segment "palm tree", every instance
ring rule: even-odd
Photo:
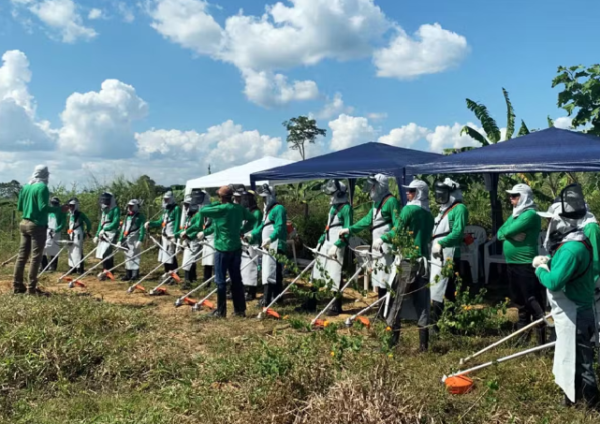
[[[501,132],[495,120],[491,116],[486,106],[481,103],[476,102],[470,99],[466,99],[467,108],[473,112],[480,122],[483,129],[486,133],[487,137],[467,125],[462,128],[461,135],[466,134],[484,146],[491,144],[495,144],[502,140]],[[502,88],[507,108],[507,120],[505,140],[511,139],[515,130],[515,122],[516,116],[511,102],[507,90]],[[529,130],[523,120],[521,120],[521,125],[518,132],[518,136],[529,134]]]

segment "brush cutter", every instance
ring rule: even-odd
[[[362,315],[366,314],[370,310],[376,306],[382,304],[380,303],[387,302],[390,295],[389,291],[385,296],[377,300],[354,315],[346,319],[345,324],[347,327],[351,327],[356,320],[360,322],[367,327],[370,327],[370,319]]]
[[[72,272],[78,268],[81,263],[82,263],[89,257],[96,252],[97,248],[96,246],[92,251],[91,251],[80,261],[76,264],[66,273],[60,277],[59,276],[58,282],[62,281],[64,279],[69,282],[71,282],[74,280],[71,278],[66,276],[71,275],[71,271]]]
[[[364,261],[363,264],[359,267],[355,273],[346,283],[339,291],[340,295],[347,288],[348,288],[353,281],[357,279],[361,272],[365,269],[370,265],[371,261],[376,260],[382,257],[382,255],[374,254],[370,251],[358,249],[352,249],[356,254],[361,256]],[[335,300],[335,296],[327,305],[311,322],[311,326],[318,328],[322,328],[327,326],[328,322],[325,320],[321,320],[320,317],[332,306],[336,299]]]
[[[163,263],[159,263],[158,265],[147,274],[140,280],[129,287],[127,291],[131,295],[135,290],[139,290],[146,293],[146,289],[140,284],[144,281],[157,270],[164,265]],[[180,246],[178,244],[175,253],[170,256],[169,256],[167,260],[170,260],[178,255],[180,250]],[[166,276],[161,277],[165,279]]]
[[[273,317],[279,319],[280,315],[276,311],[271,308],[291,287],[297,283],[302,276],[304,274],[312,268],[317,263],[315,258],[308,266],[304,268],[296,278],[277,296],[273,299],[269,305],[263,307],[262,312],[258,313],[257,319],[263,319],[264,315]]]
[[[204,287],[212,282],[217,277],[214,274],[213,276],[200,285],[189,292],[183,296],[182,296],[175,301],[175,307],[179,307],[185,304],[192,306],[196,305],[199,302],[189,297],[191,295],[200,290]],[[259,258],[256,256],[239,270],[242,271],[249,266],[256,260]],[[229,281],[231,280],[226,280]]]
[[[0,267],[3,267],[9,263],[13,261],[18,257],[18,252],[17,254],[8,259],[1,264],[0,263]]]
[[[151,247],[143,251],[129,259],[128,259],[108,270],[104,270],[100,273],[99,273],[97,277],[101,280],[105,278],[108,278],[114,281],[115,280],[114,276],[111,271],[113,271],[121,266],[125,265],[128,262],[136,259],[140,257],[144,254],[156,248],[156,246],[151,246]]]
[[[554,325],[547,321],[553,314],[549,314],[544,317],[537,320],[518,330],[513,333],[481,350],[470,356],[465,358],[461,358],[459,364],[463,365],[470,360],[494,348],[516,336],[536,326],[545,322],[551,327]]]
[[[207,300],[218,291],[218,288],[216,288],[210,292],[207,296],[193,304],[192,311],[200,311],[203,305],[211,309],[215,309],[216,306],[215,306],[214,302]],[[231,281],[229,277],[226,282],[226,284]]]
[[[38,278],[42,276],[50,267],[54,262],[58,260],[58,258],[63,251],[73,242],[69,241],[60,241],[57,243],[63,244],[63,246],[47,265],[40,273],[38,276]]]
[[[550,343],[532,348],[504,357],[473,367],[469,369],[452,374],[449,376],[443,376],[442,381],[446,386],[451,394],[463,394],[469,392],[472,388],[474,384],[473,380],[466,376],[467,374],[497,364],[521,357],[531,353],[537,352],[544,349],[550,348],[555,346],[556,342],[550,342]]]
[[[166,284],[172,279],[176,280],[177,282],[181,281],[177,273],[180,270],[186,266],[209,257],[215,254],[214,251],[200,258],[198,257],[203,253],[203,249],[193,255],[191,259],[181,266],[174,270],[168,273],[163,279],[159,285],[158,285],[149,292],[149,295],[157,295],[166,294],[166,289],[162,288]],[[209,244],[202,243],[203,246],[207,246]],[[189,249],[188,247],[183,249]]]
[[[114,246],[117,250],[116,250],[97,264],[92,267],[87,271],[83,274],[74,280],[70,281],[69,288],[73,288],[76,286],[85,287],[85,285],[79,280],[81,280],[88,275],[94,270],[103,264],[104,261],[113,257],[118,253],[118,250],[127,250],[125,248],[115,245]],[[111,244],[112,245],[113,244],[109,242],[109,244]]]

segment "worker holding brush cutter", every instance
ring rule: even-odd
[[[184,199],[184,210],[186,215],[184,224],[181,229],[176,235],[189,245],[191,249],[184,250],[184,257],[183,259],[185,276],[183,289],[189,288],[192,283],[196,281],[197,277],[196,271],[197,267],[196,262],[190,260],[194,255],[201,241],[205,240],[207,231],[211,233],[214,228],[207,230],[205,226],[206,219],[202,215],[201,210],[210,205],[210,196],[205,191],[197,189],[193,189],[190,195]],[[203,275],[204,280],[210,279],[212,275],[212,266],[205,265]],[[214,264],[213,255],[207,254],[215,252],[211,247],[211,252],[204,254],[200,260],[203,261],[209,256]],[[185,200],[190,202],[186,204]]]
[[[513,209],[512,214],[500,228],[497,237],[503,244],[503,252],[506,260],[511,300],[518,308],[518,318],[517,329],[521,329],[533,321],[540,319],[544,316],[544,288],[539,282],[533,269],[530,265],[538,253],[539,236],[541,229],[541,218],[536,212],[537,208],[534,202],[533,192],[527,184],[517,184],[511,190],[507,190]],[[546,343],[546,328],[543,324],[535,328],[538,344],[542,345]],[[521,341],[526,340],[530,333],[525,333]]]
[[[140,201],[136,199],[131,199],[127,205],[127,217],[122,227],[118,246],[126,249],[125,256],[127,260],[125,264],[126,273],[121,279],[121,281],[129,281],[139,279],[140,259],[139,255],[145,235],[145,217],[140,211]]]
[[[241,271],[243,283],[247,291],[246,296],[246,301],[252,301],[256,299],[258,280],[258,266],[256,258],[257,254],[254,247],[250,246],[246,248],[242,247]],[[242,237],[260,226],[263,218],[263,214],[257,204],[255,191],[249,190],[242,190],[234,193],[234,202],[238,203],[245,208],[254,216],[256,220],[255,224],[251,227],[245,222],[242,231]],[[261,238],[258,237],[253,240],[252,246],[257,246],[261,245]]]
[[[168,191],[163,196],[162,204],[163,212],[160,219],[153,221],[146,221],[145,226],[146,230],[157,228],[161,228],[161,233],[162,249],[159,250],[158,261],[164,265],[165,274],[178,268],[177,258],[174,254],[176,250],[176,242],[177,238],[176,233],[180,224],[180,209],[176,202],[172,192]]]
[[[547,212],[538,213],[543,217],[550,218],[545,243],[551,256],[538,256],[532,261],[540,283],[547,289],[556,331],[556,341],[553,372],[555,376],[555,381],[565,393],[564,404],[569,405],[575,402],[584,401],[589,407],[598,407],[599,396],[594,367],[594,352],[592,348],[591,340],[597,333],[594,311],[594,292],[595,286],[593,264],[593,250],[585,234],[579,227],[579,220],[585,217],[587,210],[581,187],[577,183],[566,187],[561,193],[557,202],[553,204]]]
[[[65,215],[61,212],[50,212],[48,215],[48,223],[46,243],[44,251],[44,255],[42,258],[42,267],[45,268],[48,266],[48,271],[57,271],[58,258],[55,259],[61,249],[59,243],[61,239],[61,235],[65,225]],[[59,208],[61,203],[60,199],[54,196],[50,201],[51,206],[55,208]]]
[[[71,198],[68,203],[69,211],[69,223],[67,232],[69,241],[71,242],[68,249],[68,267],[72,270],[71,274],[76,272],[80,275],[85,272],[85,267],[83,259],[84,255],[83,247],[85,236],[91,237],[90,234],[92,227],[91,223],[86,214],[79,210],[79,202],[77,198]]]
[[[101,219],[94,242],[98,246],[96,252],[96,258],[103,260],[103,269],[111,269],[114,265],[114,258],[112,254],[113,245],[117,240],[119,234],[120,220],[120,210],[117,205],[115,196],[112,193],[106,192],[100,196],[100,204],[102,212]]]
[[[434,220],[429,207],[429,188],[424,181],[414,180],[408,185],[401,186],[406,189],[408,202],[402,210],[398,221],[392,230],[381,237],[386,243],[393,243],[397,236],[403,233],[408,235],[412,246],[399,246],[401,250],[396,253],[396,259],[391,278],[392,299],[391,307],[388,313],[387,322],[393,333],[389,343],[390,347],[396,346],[399,341],[402,317],[416,319],[419,330],[420,352],[428,351],[429,335],[428,327],[430,308],[430,293],[428,288],[429,278],[428,268],[429,250],[434,224]],[[403,247],[409,253],[403,258],[402,251]],[[407,243],[404,237],[400,243]]]
[[[246,305],[241,274],[241,249],[242,245],[240,237],[243,222],[246,221],[248,226],[253,226],[256,218],[246,209],[240,205],[233,203],[233,190],[228,185],[219,189],[217,193],[221,203],[203,208],[200,214],[211,219],[215,230],[215,270],[217,289],[217,307],[212,317],[226,318],[226,276],[228,272],[231,282],[231,290],[234,307],[234,315],[245,318]]]

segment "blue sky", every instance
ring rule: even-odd
[[[545,127],[547,114],[556,119],[566,115],[555,106],[559,90],[550,88],[557,66],[598,63],[597,19],[600,3],[572,0],[567,4],[555,0],[503,1],[298,0],[281,2],[257,0],[148,0],[137,3],[114,0],[1,0],[0,5],[0,91],[0,176],[0,182],[14,178],[25,180],[36,162],[50,163],[57,182],[85,184],[91,175],[107,180],[117,173],[135,176],[145,173],[166,184],[180,183],[189,178],[204,175],[209,162],[213,169],[222,169],[270,154],[298,160],[297,153],[287,152],[282,121],[301,114],[313,114],[329,136],[309,151],[312,156],[369,141],[381,141],[400,146],[434,151],[470,143],[458,133],[463,124],[477,122],[465,106],[465,97],[484,102],[503,127],[506,109],[500,88],[508,89],[519,120],[524,119],[530,128]],[[561,119],[559,124],[568,126],[568,119]]]

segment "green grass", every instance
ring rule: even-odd
[[[383,327],[343,329],[329,328],[325,331],[309,333],[293,329],[291,323],[238,318],[214,322],[201,315],[185,315],[185,320],[160,317],[155,307],[137,308],[101,302],[89,296],[57,295],[47,298],[0,295],[0,423],[228,423],[232,422],[315,423],[377,423],[381,422],[420,423],[488,423],[598,423],[598,414],[578,409],[565,409],[559,406],[560,394],[553,382],[551,355],[533,355],[522,360],[493,367],[475,374],[476,387],[472,393],[461,396],[448,395],[440,381],[442,375],[456,369],[459,358],[478,349],[493,339],[460,337],[434,341],[430,353],[418,354],[415,328],[409,326],[403,335],[401,347],[391,353],[382,348]],[[506,347],[493,355],[511,353],[513,349]]]

